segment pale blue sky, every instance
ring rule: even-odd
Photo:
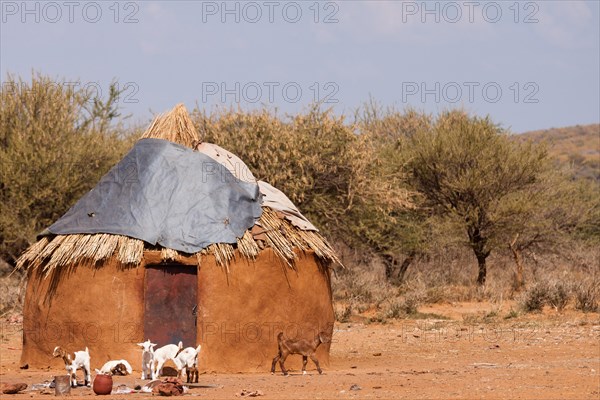
[[[123,113],[131,113],[140,123],[182,101],[191,109],[197,104],[203,108],[239,103],[246,110],[265,104],[282,112],[297,112],[315,100],[329,100],[337,113],[352,115],[355,108],[372,97],[385,106],[412,107],[434,113],[458,106],[480,115],[487,114],[515,132],[600,122],[600,14],[598,1],[466,1],[448,2],[376,1],[230,1],[142,1],[136,2],[94,1],[0,1],[0,73],[4,83],[8,72],[28,79],[32,69],[55,78],[106,92],[113,78],[126,90],[120,101]]]

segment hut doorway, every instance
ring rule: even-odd
[[[196,347],[196,334],[197,286],[197,268],[179,264],[157,264],[146,266],[145,271],[144,296],[144,337],[157,344],[157,348],[170,343],[175,344],[182,340],[184,347]]]

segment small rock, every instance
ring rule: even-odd
[[[9,384],[3,383],[1,387],[2,391],[2,393],[7,394],[16,394],[23,390],[27,388],[27,384],[23,383]]]
[[[264,394],[262,391],[258,390],[252,391],[245,389],[242,390],[242,391],[235,395],[238,397],[254,397],[263,396]]]
[[[350,388],[350,390],[355,391],[361,390],[362,389],[359,385],[355,384],[353,384]]]
[[[380,352],[376,353],[373,353],[373,356],[380,356],[383,354]]]

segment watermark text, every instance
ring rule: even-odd
[[[540,86],[535,82],[513,82],[507,85],[502,84],[494,81],[480,82],[474,81],[452,82],[402,82],[401,87],[402,103],[414,102],[429,103],[473,103],[478,102],[497,103],[504,99],[515,103],[534,104],[539,103],[539,98]]]
[[[109,21],[115,23],[131,24],[139,22],[138,14],[140,8],[138,2],[129,1],[125,2],[119,1],[108,2],[100,1],[65,1],[61,2],[53,1],[1,1],[0,5],[1,23],[17,22],[24,23],[48,23],[52,24],[59,23],[98,23],[102,21]]]

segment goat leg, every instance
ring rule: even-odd
[[[281,357],[280,357],[279,361],[281,369],[284,375],[288,376],[288,373],[284,365],[284,363],[287,357],[287,354]]]
[[[90,371],[88,368],[84,368],[84,375],[85,373],[84,382],[85,386],[91,387],[91,376]]]
[[[274,374],[275,372],[276,365],[277,361],[279,361],[281,357],[281,353],[277,353],[279,354],[275,357],[274,358],[272,362],[271,374]]]
[[[304,376],[306,373],[306,367],[308,359],[309,358],[305,355],[303,355],[303,359],[302,372]]]
[[[153,379],[158,379],[162,375],[162,371],[163,363],[164,362],[158,361],[157,362],[155,369],[153,373]]]
[[[317,368],[317,371],[320,373],[318,374],[322,374],[322,371],[320,367],[319,362],[315,355],[313,354],[310,355],[312,361],[314,362]]]

